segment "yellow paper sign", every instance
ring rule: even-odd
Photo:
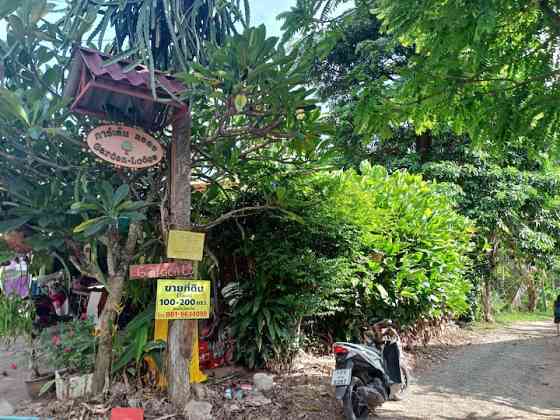
[[[202,280],[170,279],[159,279],[157,286],[156,319],[207,319],[210,315],[210,296],[211,282]]]
[[[205,234],[196,232],[174,230],[170,230],[168,240],[167,257],[180,259],[200,261],[202,260],[204,244]]]

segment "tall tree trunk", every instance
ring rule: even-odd
[[[534,267],[527,263],[526,264],[520,263],[519,266],[524,278],[525,283],[527,288],[528,302],[527,310],[533,313],[536,309],[538,297],[537,288],[535,281],[535,273],[536,269]]]
[[[423,163],[427,158],[431,151],[433,139],[430,131],[426,131],[420,135],[417,135],[415,140],[416,144],[416,151],[420,155],[420,159]]]
[[[542,307],[542,311],[545,312],[547,311],[548,307],[547,299],[546,294],[546,281],[548,277],[546,271],[543,269],[541,269],[541,291]]]
[[[523,295],[527,292],[527,288],[526,284],[522,283],[518,288],[513,297],[511,301],[511,308],[515,310],[519,310],[521,307],[521,302]]]
[[[173,137],[171,146],[170,181],[170,226],[176,228],[189,228],[191,224],[191,178],[192,166],[191,133],[191,120],[190,111],[185,108],[176,114],[173,126]],[[184,406],[190,395],[189,369],[188,362],[192,355],[193,335],[196,331],[195,322],[188,320],[176,320],[171,322],[168,338],[167,365],[166,373],[168,380],[168,394],[171,402],[179,407]],[[193,266],[193,275],[196,275]]]
[[[496,259],[498,250],[498,243],[497,238],[495,234],[493,234],[490,239],[490,243],[493,245],[491,250],[487,253],[488,263],[488,270],[485,276],[484,281],[483,300],[482,298],[484,317],[485,322],[494,322],[492,306],[492,282],[495,270],[497,263]]]
[[[92,390],[96,395],[104,391],[104,388],[108,386],[111,372],[112,354],[112,340],[114,328],[119,312],[125,284],[126,274],[136,246],[139,237],[142,231],[141,226],[138,222],[134,222],[130,225],[125,247],[121,244],[119,235],[114,231],[110,232],[107,242],[107,263],[109,276],[107,282],[108,290],[108,298],[101,314],[98,327],[99,331],[98,345],[93,379]]]
[[[483,297],[482,302],[483,300],[484,321],[489,322],[494,322],[492,311],[492,303],[491,299],[492,297],[491,278],[491,274],[485,278],[484,284]]]
[[[530,269],[527,273],[528,277],[527,278],[527,283],[528,305],[528,311],[533,313],[536,309],[537,303],[537,288],[535,283],[534,274]]]
[[[99,325],[100,334],[98,338],[98,344],[93,381],[93,391],[96,396],[103,391],[108,382],[111,368],[112,356],[112,339],[114,327],[118,314],[118,310],[122,297],[124,286],[125,277],[123,273],[120,273],[108,279],[108,285],[110,290],[108,298],[101,315]]]

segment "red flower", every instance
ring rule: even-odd
[[[14,363],[13,363],[10,365],[11,369],[17,369],[17,365]]]
[[[72,350],[71,348],[67,347],[65,349],[64,347],[64,352],[67,353],[71,352]]]
[[[56,346],[58,346],[60,344],[61,340],[59,336],[57,335],[56,335],[52,337],[52,344]]]

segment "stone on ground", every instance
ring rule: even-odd
[[[198,383],[194,383],[196,384],[192,384],[191,388],[196,399],[199,400],[205,400],[207,397],[207,393],[208,395],[207,389],[205,385]]]
[[[191,400],[186,406],[184,412],[185,417],[189,420],[212,420],[213,418],[211,414],[212,406],[209,402]]]
[[[254,384],[258,391],[264,392],[268,391],[272,389],[274,385],[273,378],[273,376],[268,374],[262,373],[256,373],[253,378],[253,380]]]

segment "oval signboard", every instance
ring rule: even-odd
[[[92,152],[100,158],[109,162],[115,165],[132,168],[144,168],[152,166],[160,162],[163,156],[163,148],[154,138],[143,131],[139,129],[118,125],[104,125],[96,128],[89,133],[87,137],[87,143]]]

